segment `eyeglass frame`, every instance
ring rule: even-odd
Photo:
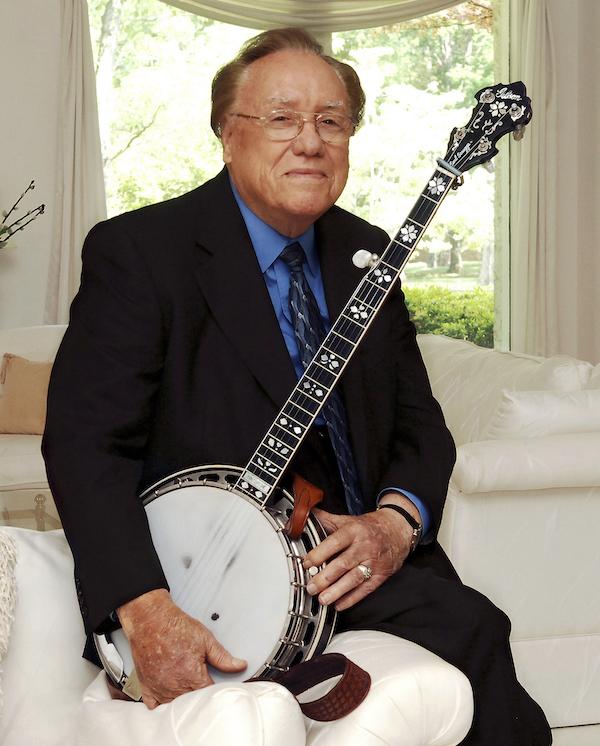
[[[307,114],[311,115],[317,133],[323,142],[329,144],[341,144],[348,141],[356,133],[357,124],[352,118],[344,114],[340,114],[336,112],[306,112],[287,109],[275,109],[262,116],[252,115],[236,112],[230,112],[231,117],[232,116],[259,121],[263,129],[268,133],[269,129],[266,126],[267,117],[280,112],[291,113],[289,114],[300,115],[296,120],[298,128],[297,133],[291,137],[279,140],[268,138],[275,142],[289,142],[293,140],[301,134],[305,123],[311,121],[311,119],[301,115]],[[325,117],[333,115],[337,117],[341,117],[350,123],[349,132],[348,136],[336,143],[324,139],[319,128],[319,121],[318,117]]]

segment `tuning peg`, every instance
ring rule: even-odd
[[[361,269],[372,268],[377,263],[379,259],[378,255],[368,251],[364,249],[360,249],[353,255],[352,260],[353,264],[357,267]]]
[[[525,125],[521,124],[519,124],[514,129],[512,134],[515,141],[519,141],[523,138],[525,131]]]
[[[490,159],[490,160],[486,161],[482,164],[483,166],[489,173],[493,173],[495,170],[495,166],[494,162]]]

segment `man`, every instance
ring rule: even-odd
[[[211,683],[207,663],[224,671],[242,671],[246,663],[222,647],[201,623],[185,615],[170,599],[138,496],[142,487],[183,468],[211,462],[244,465],[302,373],[303,353],[289,301],[294,291],[287,247],[294,245],[322,323],[332,323],[363,275],[350,263],[354,251],[365,246],[380,254],[388,239],[382,231],[333,206],[343,189],[348,173],[348,140],[360,120],[364,100],[357,77],[349,67],[324,56],[318,44],[301,29],[285,29],[260,34],[214,79],[212,124],[222,141],[226,171],[188,195],[101,223],[92,230],[84,246],[82,283],[52,376],[44,448],[50,482],[75,559],[77,593],[88,634],[115,624],[115,613],[128,636],[146,704],[150,707]],[[455,450],[430,389],[400,290],[388,299],[341,379],[341,427],[333,430],[324,413],[294,461],[294,469],[325,489],[324,509],[316,512],[330,536],[307,556],[306,565],[328,562],[308,590],[341,611],[338,629],[367,628],[389,631],[423,645],[463,670],[472,681],[476,720],[465,744],[548,744],[551,738],[543,714],[516,681],[508,644],[509,620],[485,598],[462,585],[435,539]],[[423,543],[410,555],[416,525],[424,527]],[[340,444],[342,440],[352,462],[340,470]],[[353,491],[362,508],[348,511]]]

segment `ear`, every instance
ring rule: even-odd
[[[224,126],[221,133],[221,139],[223,151],[223,162],[226,164],[230,164],[232,159],[232,127],[231,122],[227,121]]]

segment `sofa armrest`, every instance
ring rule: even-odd
[[[589,432],[546,436],[537,438],[510,439],[481,441],[464,444],[457,449],[457,459],[452,478],[458,489],[467,494],[506,491],[547,489],[552,488],[600,486],[600,433]]]

